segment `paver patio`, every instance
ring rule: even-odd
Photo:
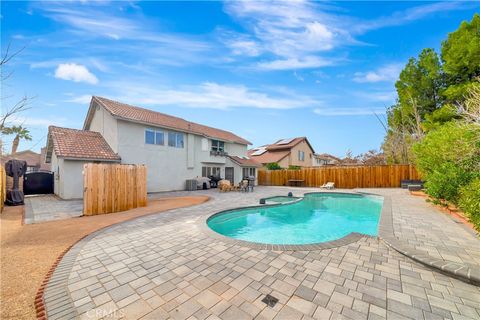
[[[297,195],[316,190],[304,188],[260,187],[253,193],[219,193],[215,190],[194,192],[211,195],[212,201],[193,207],[173,210],[162,214],[144,217],[117,225],[91,235],[77,244],[65,256],[57,268],[46,289],[44,297],[49,319],[71,318],[184,319],[357,319],[480,319],[480,288],[437,272],[402,255],[377,238],[364,237],[347,245],[331,249],[306,251],[283,251],[261,250],[213,237],[203,229],[206,217],[223,209],[258,204],[259,198],[291,192]],[[480,256],[480,242],[475,235],[426,204],[423,199],[411,197],[406,191],[398,189],[369,189],[364,191],[386,195],[391,198],[393,221],[396,236],[422,250],[424,242],[429,254],[476,265]],[[261,301],[267,293],[280,300],[274,307],[269,307]],[[180,192],[156,195],[163,196],[184,195],[189,193]]]

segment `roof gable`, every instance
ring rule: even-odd
[[[118,161],[121,159],[111,148],[100,133],[92,131],[80,130],[50,126],[48,136],[46,157],[48,161],[51,159],[51,155],[54,150],[57,157],[61,157],[71,159],[84,159],[106,161]]]
[[[305,141],[314,154],[314,150],[306,137],[295,137],[297,138],[286,139],[282,139],[278,140],[274,143],[269,145],[265,145],[248,151],[248,155],[253,159],[264,164],[269,163],[278,162],[290,154],[292,149],[299,144]],[[265,149],[265,152],[259,152],[260,154],[255,155],[256,151],[260,148]]]
[[[157,126],[184,132],[191,133],[211,138],[229,142],[233,142],[248,145],[252,143],[228,131],[215,128],[188,121],[181,118],[154,111],[126,104],[101,97],[93,96],[91,101],[89,110],[84,125],[84,130],[88,130],[95,111],[94,105],[97,103],[102,106],[113,116],[126,121],[142,123],[148,125]]]

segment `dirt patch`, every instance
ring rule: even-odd
[[[190,197],[167,198],[149,201],[148,207],[138,208],[123,212],[110,214],[75,218],[30,225],[22,225],[23,207],[5,207],[3,212],[0,216],[0,226],[1,234],[0,238],[1,258],[0,296],[0,319],[35,319],[36,315],[34,304],[35,295],[45,276],[59,255],[66,249],[88,234],[107,226],[142,216],[172,209],[201,204],[209,199],[205,196]]]

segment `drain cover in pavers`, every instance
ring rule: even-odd
[[[279,300],[276,298],[268,294],[267,294],[263,300],[262,298],[262,301],[270,307],[274,307]]]

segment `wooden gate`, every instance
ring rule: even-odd
[[[83,177],[84,179],[84,215],[92,215],[110,213],[123,211],[147,205],[147,191],[146,180],[147,168],[143,165],[102,164],[97,164],[89,163],[84,165]]]

